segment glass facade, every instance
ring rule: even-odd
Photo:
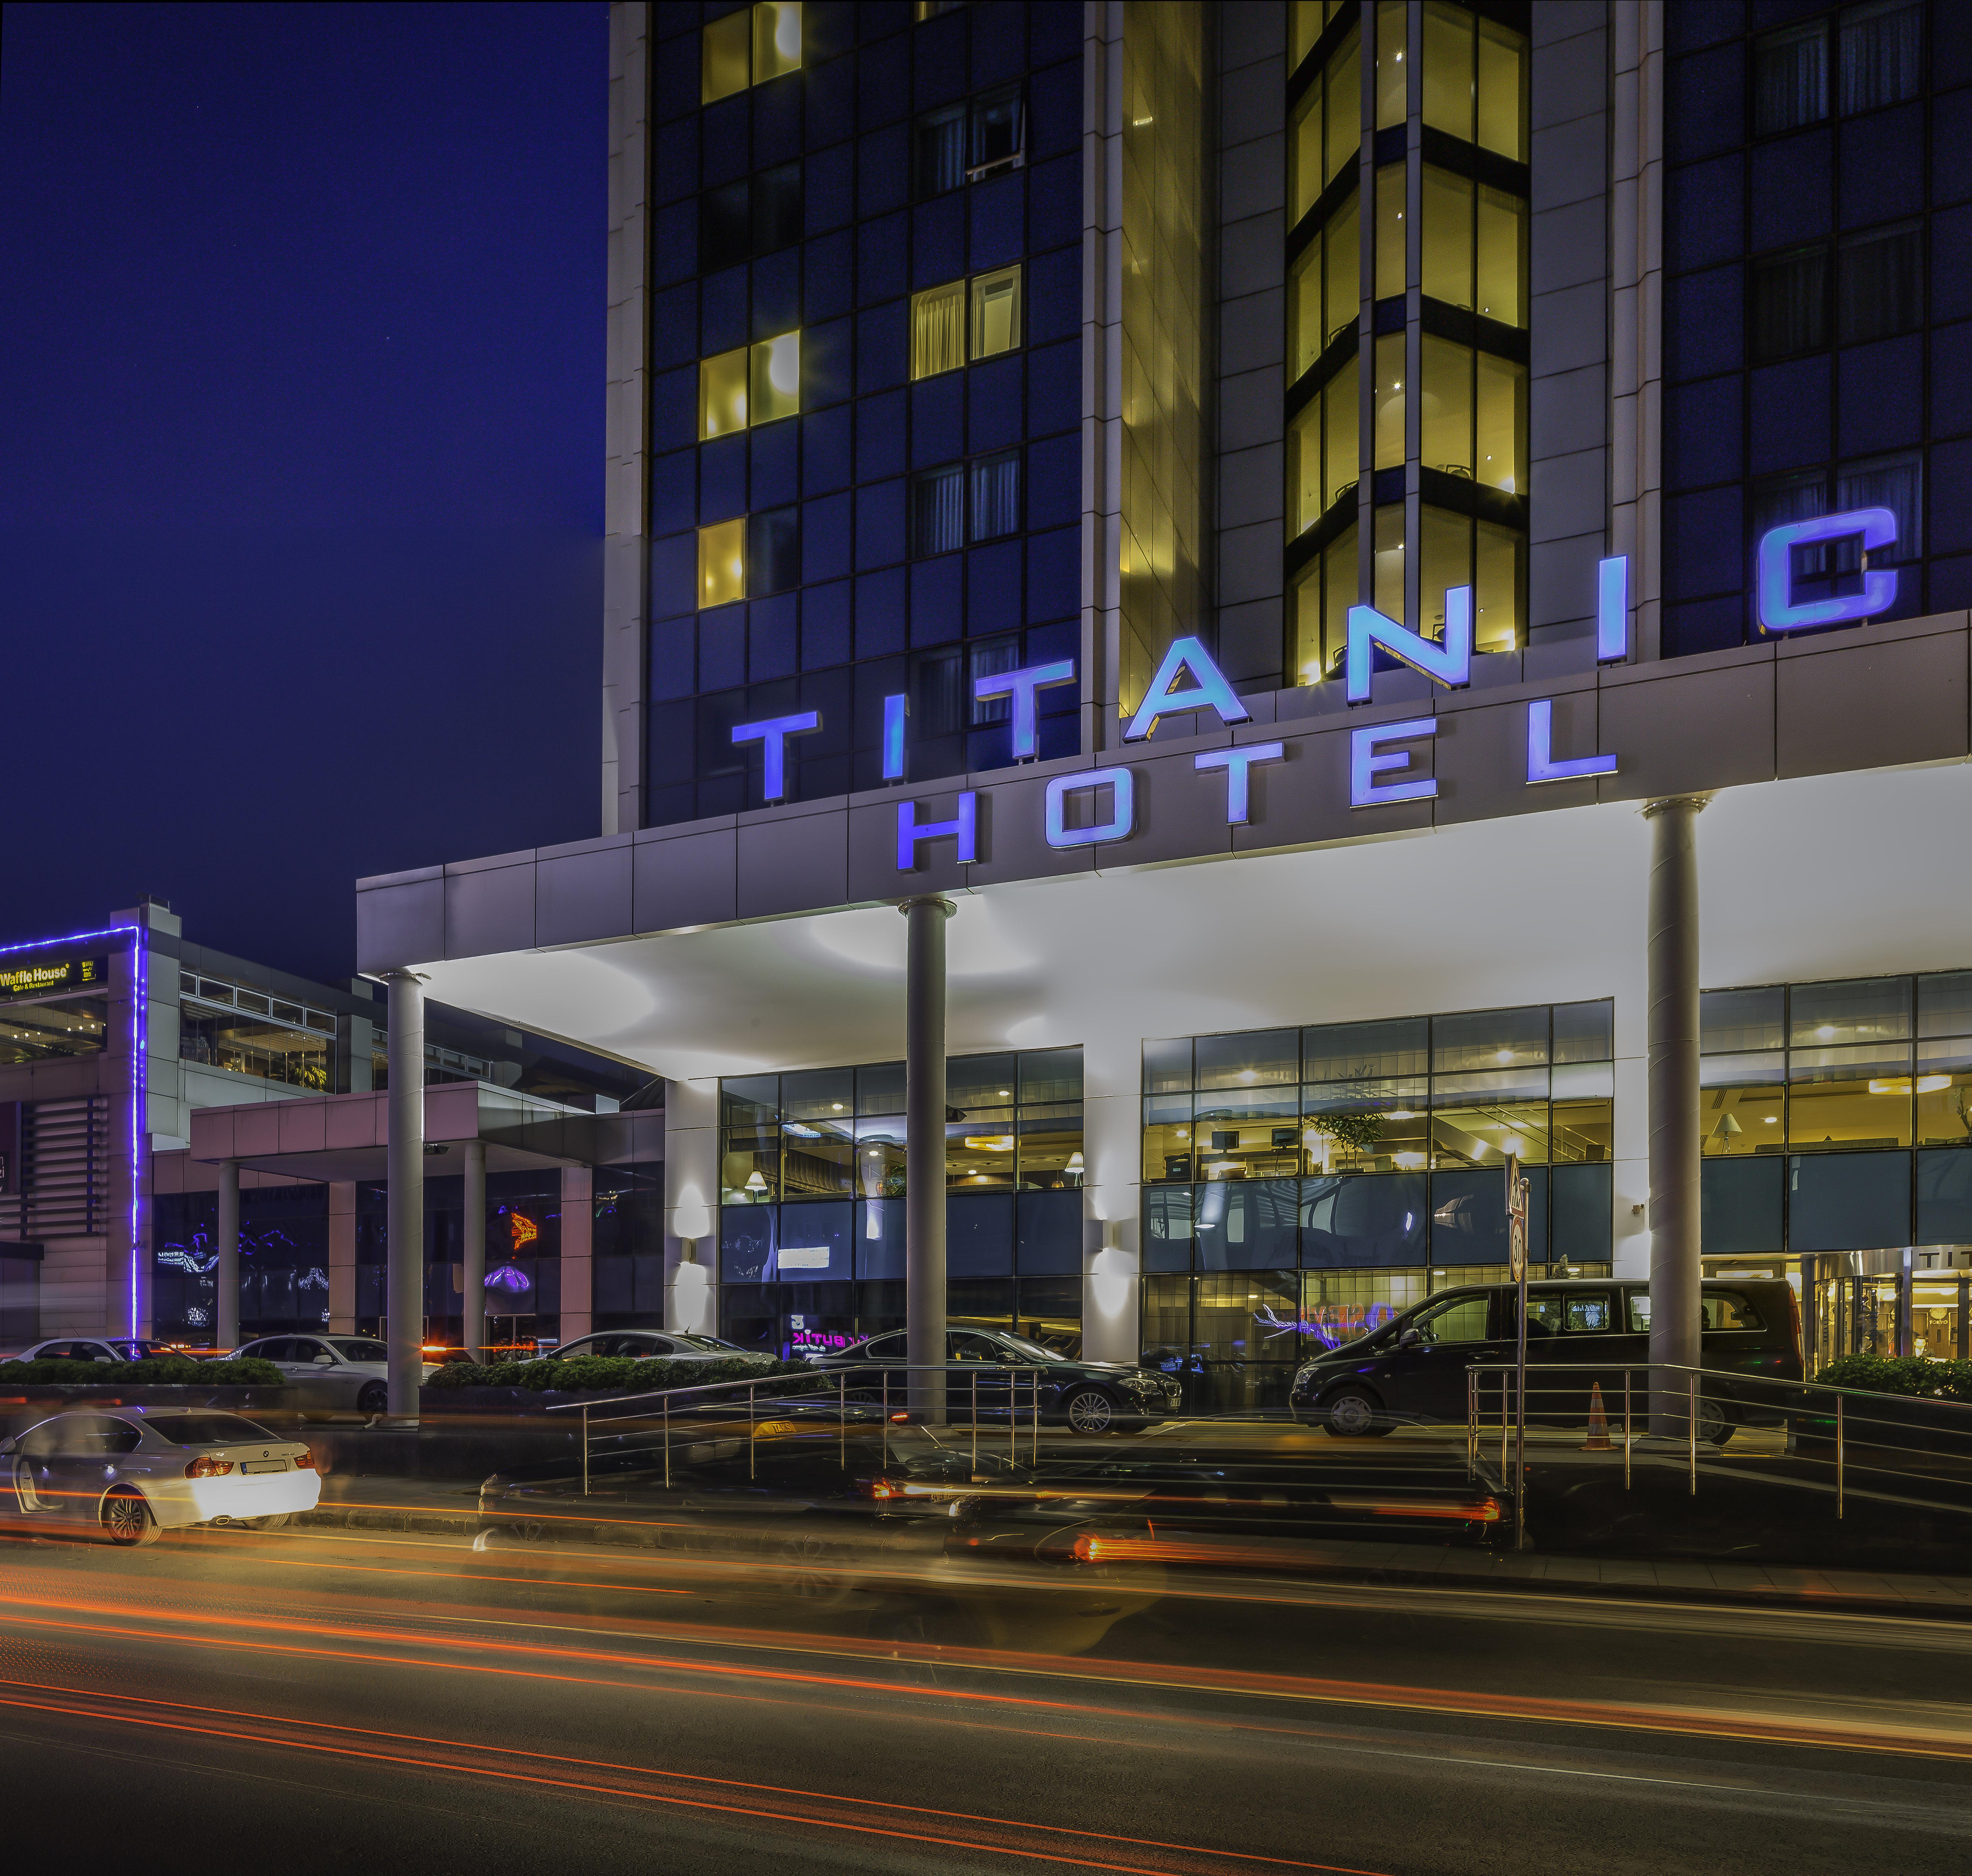
[[[181,972],[180,1058],[314,1092],[335,1091],[334,1057],[338,1019],[329,1012],[243,985],[187,971]]]
[[[1082,19],[1074,8],[1007,4],[989,8],[751,7],[702,23],[690,11],[655,15],[651,155],[649,626],[645,822],[661,825],[762,805],[758,746],[733,746],[732,727],[813,709],[822,727],[788,743],[785,799],[811,799],[880,784],[884,696],[911,697],[910,779],[924,780],[1012,762],[1006,707],[972,704],[971,675],[1079,655]],[[1042,693],[1041,754],[1071,754],[1080,744],[1076,690]]]
[[[62,1057],[97,1054],[106,1047],[109,1008],[105,998],[80,995],[54,998],[11,999],[0,1002],[0,1066],[19,1065]]]
[[[1525,642],[1528,478],[1529,44],[1516,10],[1383,1],[1321,8],[1320,30],[1302,51],[1314,13],[1296,9],[1296,67],[1289,83],[1287,458],[1288,667],[1295,683],[1320,683],[1339,668],[1350,606],[1363,602],[1431,636],[1442,636],[1446,589],[1474,587],[1476,649],[1510,652]],[[1375,132],[1361,135],[1366,99]]]
[[[1972,1245],[1972,972],[1707,992],[1701,1002],[1703,1244],[1707,1254],[1843,1253],[1904,1246]]]
[[[836,1346],[903,1322],[905,1146],[903,1064],[894,1063],[722,1080],[719,1250],[723,1335],[745,1345],[779,1348]],[[948,1064],[947,1204],[948,1313],[954,1322],[1020,1326],[1057,1342],[1079,1336],[1083,1175],[1081,1050],[1072,1048],[957,1058]]]
[[[1752,557],[1767,529],[1824,513],[1885,506],[1897,517],[1898,540],[1869,558],[1900,574],[1890,618],[1963,607],[1972,599],[1972,538],[1961,518],[1972,506],[1972,283],[1960,258],[1972,229],[1972,171],[1964,129],[1972,115],[1972,15],[1954,4],[1894,1],[1813,11],[1676,7],[1667,9],[1665,208],[1663,653],[1673,656],[1758,640]],[[1863,564],[1853,540],[1797,554],[1794,591],[1806,599],[1857,590]]]

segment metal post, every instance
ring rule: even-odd
[[[664,1482],[667,1490],[671,1487],[671,1450],[669,1438],[669,1423],[668,1398],[667,1394],[662,1404],[664,1472]]]
[[[1040,1430],[1040,1375],[1037,1370],[1031,1379],[1030,1392],[1032,1413],[1030,1463],[1038,1465],[1039,1436]]]
[[[424,1024],[423,981],[415,972],[401,969],[387,972],[388,1034],[387,1276],[389,1414],[394,1422],[415,1425],[418,1418],[423,1327]]]
[[[756,1442],[755,1436],[755,1418],[757,1396],[754,1387],[750,1383],[748,1387],[749,1480],[756,1476]]]
[[[945,922],[957,909],[951,901],[933,895],[906,900],[899,908],[908,920],[906,1040],[906,1255],[908,1388],[913,1418],[932,1425],[945,1423],[946,1296],[946,1203]]]
[[[227,1159],[219,1165],[217,1237],[214,1273],[217,1293],[214,1337],[215,1350],[229,1351],[240,1345],[240,1289],[239,1272],[240,1204],[239,1162]]]
[[[1972,1359],[1972,1346],[1968,1346],[1968,1329],[1972,1329],[1972,1278],[1961,1273],[1957,1281],[1954,1358],[1961,1361]]]
[[[1838,1394],[1836,1405],[1836,1463],[1837,1515],[1839,1521],[1845,1517],[1845,1398]]]
[[[838,1377],[838,1420],[840,1438],[839,1461],[841,1469],[847,1471],[846,1370]]]
[[[1500,1489],[1504,1490],[1509,1476],[1509,1440],[1511,1425],[1508,1407],[1509,1371],[1503,1368],[1500,1375],[1500,1446],[1499,1465]]]
[[[971,1377],[971,1463],[973,1472],[977,1474],[978,1459],[978,1378],[976,1368]]]
[[[1699,1398],[1699,1378],[1694,1374],[1689,1378],[1687,1410],[1689,1489],[1691,1495],[1696,1495],[1697,1487],[1697,1434]]]
[[[1624,1483],[1626,1492],[1631,1489],[1631,1453],[1632,1436],[1631,1401],[1631,1372],[1627,1369],[1624,1371]]]
[[[880,1414],[881,1431],[880,1434],[881,1466],[883,1471],[887,1474],[888,1454],[887,1439],[890,1417],[888,1405],[888,1372],[886,1369],[881,1374],[882,1402]]]
[[[1526,1235],[1527,1198],[1517,1155],[1507,1155],[1504,1171],[1511,1260],[1515,1283],[1517,1315],[1515,1387],[1515,1550],[1524,1547],[1525,1453],[1527,1317],[1528,1314],[1528,1250]]]
[[[583,1446],[583,1495],[586,1499],[590,1493],[589,1462],[589,1406],[584,1403],[582,1411],[581,1433]]]
[[[1899,1358],[1909,1358],[1914,1352],[1913,1311],[1914,1250],[1907,1247],[1902,1250],[1900,1269],[1896,1274],[1895,1327],[1895,1353]]]
[[[1468,1448],[1468,1483],[1476,1479],[1477,1428],[1477,1371],[1472,1367],[1467,1369]]]
[[[1675,1436],[1678,1404],[1670,1368],[1701,1366],[1699,1047],[1699,935],[1695,822],[1709,797],[1687,795],[1650,802],[1642,810],[1653,831],[1647,931],[1649,1220],[1650,1232],[1650,1433],[1659,1437]]]
[[[482,1139],[475,1139],[465,1142],[465,1164],[463,1179],[462,1342],[469,1360],[479,1360],[484,1353],[485,1311],[485,1145]]]

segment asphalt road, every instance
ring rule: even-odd
[[[1972,1629],[1919,1621],[1461,1591],[1155,1575],[1092,1620],[1086,1592],[1017,1573],[967,1590],[907,1578],[854,1590],[710,1554],[677,1557],[561,1546],[473,1548],[465,1538],[301,1530],[178,1534],[138,1552],[68,1538],[0,1541],[0,1745],[9,1845],[62,1855],[64,1867],[345,1872],[935,1871],[1522,1872],[1958,1872],[1972,1837]]]

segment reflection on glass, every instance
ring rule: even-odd
[[[854,1189],[855,1139],[853,1120],[845,1113],[833,1119],[786,1119],[782,1128],[782,1181],[784,1196],[792,1198],[847,1196]]]
[[[1922,976],[1917,979],[1918,1035],[1921,1038],[1972,1035],[1972,972]]]
[[[753,81],[759,83],[801,67],[802,42],[802,8],[800,0],[759,0],[753,8]]]
[[[1558,1064],[1606,1061],[1613,1058],[1613,1002],[1605,998],[1553,1006],[1552,1018],[1554,1061]]]
[[[1549,1058],[1549,1012],[1545,1005],[1441,1016],[1432,1020],[1432,1069],[1438,1073],[1453,1073],[1488,1068],[1545,1064]]]
[[[1911,1034],[1911,980],[1904,977],[1844,981],[1794,986],[1789,993],[1789,1041],[1797,1047],[1864,1044],[1879,1040],[1902,1041]]]
[[[1784,1044],[1784,989],[1778,987],[1701,992],[1700,1002],[1700,1047],[1706,1054],[1778,1049]]]
[[[1406,268],[1404,214],[1405,167],[1401,162],[1384,165],[1376,172],[1375,299],[1383,299],[1402,295],[1406,289]]]
[[[1304,1073],[1309,1080],[1331,1081],[1356,1077],[1422,1075],[1428,1068],[1428,1024],[1425,1018],[1403,1018],[1366,1023],[1308,1027],[1301,1033]]]
[[[1289,1029],[1197,1038],[1195,1043],[1197,1085],[1200,1089],[1234,1089],[1299,1082],[1298,1031]]]
[[[1143,1058],[1144,1085],[1146,1093],[1189,1090],[1192,1086],[1192,1041],[1189,1037],[1170,1040],[1148,1041],[1144,1044]]]
[[[975,1118],[975,1110],[995,1109],[1010,1104],[1017,1099],[1016,1083],[1018,1067],[1016,1055],[1010,1053],[956,1058],[948,1065],[947,1105],[965,1110],[967,1120]]]
[[[756,344],[751,349],[751,421],[759,424],[798,413],[800,407],[800,333],[794,331]]]
[[[737,518],[698,530],[699,605],[703,609],[727,604],[745,597],[745,520]]]
[[[700,437],[706,440],[746,427],[748,419],[747,396],[748,353],[745,347],[701,361],[700,399]]]
[[[1907,1147],[1912,1139],[1913,1086],[1911,1051],[1908,1045],[1875,1044],[1859,1047],[1792,1049],[1789,1053],[1789,1102],[1787,1130],[1790,1145],[1801,1148],[1837,1146]]]
[[[1375,384],[1373,391],[1376,469],[1402,468],[1405,462],[1404,340],[1401,333],[1378,336],[1374,348]],[[1402,617],[1401,606],[1389,616]]]

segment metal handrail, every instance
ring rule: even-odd
[[[976,1466],[978,1453],[978,1378],[982,1373],[1008,1374],[1009,1463],[1017,1463],[1019,1440],[1018,1378],[1030,1377],[1030,1458],[1038,1458],[1041,1366],[1038,1364],[956,1362],[923,1364],[873,1361],[868,1365],[881,1371],[881,1423],[882,1463],[887,1467],[890,1414],[889,1391],[891,1373],[969,1373],[971,1376],[971,1457]],[[553,1404],[546,1412],[580,1412],[582,1417],[583,1495],[589,1496],[590,1425],[593,1411],[655,1400],[661,1402],[664,1485],[671,1485],[670,1407],[673,1399],[682,1395],[704,1396],[738,1389],[746,1391],[748,1414],[749,1476],[756,1476],[757,1390],[801,1381],[802,1375],[782,1374],[729,1380],[626,1396],[607,1396],[599,1400]],[[847,1382],[850,1368],[835,1369],[841,1465],[847,1471]],[[787,1396],[791,1401],[826,1397],[826,1388]],[[812,1372],[825,1381],[832,1371],[817,1368]],[[625,1419],[648,1419],[651,1414],[630,1414]]]
[[[1972,1414],[1972,1404],[1921,1395],[1894,1395],[1810,1381],[1673,1363],[1647,1363],[1622,1368],[1624,1485],[1631,1487],[1632,1377],[1658,1375],[1686,1377],[1686,1465],[1690,1493],[1697,1495],[1698,1426],[1702,1381],[1729,1381],[1734,1390],[1750,1385],[1784,1391],[1791,1398],[1781,1402],[1781,1410],[1817,1410],[1807,1397],[1817,1393],[1833,1397],[1835,1517],[1846,1518],[1846,1437],[1851,1418],[1872,1425],[1896,1428],[1908,1423],[1848,1411],[1850,1400],[1923,1404]],[[1514,1363],[1481,1361],[1467,1365],[1468,1479],[1478,1476],[1482,1374],[1495,1372],[1500,1376],[1500,1479],[1503,1488],[1507,1480],[1507,1377],[1520,1372]],[[1614,1371],[1610,1362],[1543,1362],[1526,1371],[1530,1377],[1606,1375]],[[1517,1501],[1524,1499],[1525,1467],[1523,1462],[1517,1482]],[[1972,1427],[1951,1430],[1972,1433]]]

